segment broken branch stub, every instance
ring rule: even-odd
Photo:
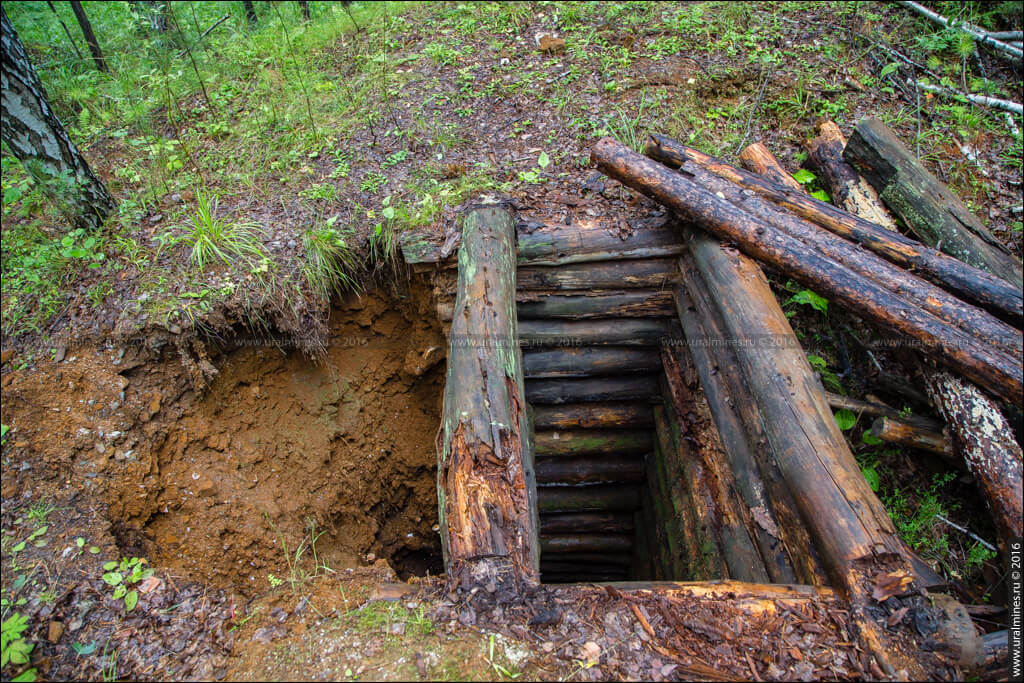
[[[448,576],[483,581],[495,578],[482,568],[491,566],[501,579],[509,575],[520,580],[536,581],[538,568],[538,522],[532,448],[524,393],[521,355],[519,350],[515,306],[516,243],[513,217],[505,210],[491,204],[472,208],[465,217],[459,258],[459,276],[451,331],[442,423],[438,440],[438,491],[442,546]]]

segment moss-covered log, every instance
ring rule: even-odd
[[[650,451],[653,445],[650,430],[608,430],[578,429],[576,430],[544,430],[535,432],[535,451],[537,456],[551,456],[574,457],[594,455],[642,456]]]
[[[642,403],[584,403],[559,406],[539,405],[534,408],[534,429],[599,428],[632,428],[649,427],[653,425],[653,417],[649,405]]]

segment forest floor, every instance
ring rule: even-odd
[[[121,203],[101,234],[67,233],[60,208],[5,154],[3,158],[2,549],[4,619],[13,611],[27,617],[32,666],[44,678],[383,679],[799,679],[880,677],[851,642],[842,605],[824,599],[799,610],[752,616],[716,599],[677,604],[590,587],[541,587],[522,604],[462,593],[439,582],[434,446],[444,379],[444,341],[429,286],[406,270],[396,245],[403,230],[426,226],[450,234],[462,205],[486,191],[511,198],[523,225],[587,216],[627,235],[660,208],[591,169],[588,148],[605,134],[638,148],[648,131],[665,133],[731,162],[745,145],[762,140],[790,171],[799,168],[817,119],[830,117],[847,133],[865,115],[881,118],[1019,255],[1022,223],[1008,209],[1021,203],[1022,141],[1001,113],[907,91],[887,45],[974,90],[1019,97],[1022,75],[991,55],[957,52],[956,34],[936,31],[903,8],[882,3],[779,3],[354,4],[352,16],[317,2],[309,25],[262,8],[260,33],[211,39],[197,56],[205,91],[183,63],[136,80],[59,80],[57,47],[22,35],[72,136]],[[971,479],[914,451],[871,443],[862,420],[847,429],[855,454],[908,542],[954,584],[964,602],[1000,602],[1001,569],[984,547],[940,521],[942,516],[992,541],[994,533]],[[808,297],[792,282],[772,277],[772,285],[828,389],[860,398],[870,394],[913,413],[930,414],[896,359],[869,347],[873,332],[855,317]],[[215,196],[214,214],[230,229],[222,260],[193,249],[205,229],[198,207]],[[106,563],[146,559],[120,573],[139,599],[130,611],[110,583]],[[43,3],[27,3],[10,16],[20,32]],[[537,38],[546,32],[565,40],[542,51]],[[960,675],[939,663],[935,675]]]

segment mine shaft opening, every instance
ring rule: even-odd
[[[180,411],[159,448],[160,489],[141,512],[143,533],[153,542],[157,562],[244,592],[265,589],[269,574],[287,580],[289,572],[317,572],[311,560],[337,571],[385,559],[401,578],[443,573],[437,514],[435,436],[438,427],[445,368],[445,340],[435,320],[429,293],[414,283],[403,293],[372,291],[346,297],[334,305],[329,318],[330,337],[324,356],[312,359],[302,351],[240,334],[210,352],[218,374],[202,397],[179,400]]]

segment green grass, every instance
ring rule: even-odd
[[[218,197],[208,200],[201,191],[196,191],[196,208],[191,217],[191,229],[187,232],[183,241],[191,247],[190,261],[203,271],[212,261],[220,261],[229,266],[233,264],[235,259],[239,259],[251,265],[264,257],[259,241],[263,231],[257,224],[250,222],[233,222],[217,216]]]
[[[333,293],[340,296],[346,292],[359,290],[356,255],[344,236],[334,226],[337,216],[332,216],[322,227],[309,229],[303,233],[303,242],[306,254],[306,261],[303,272],[310,287],[321,296],[326,297]]]

